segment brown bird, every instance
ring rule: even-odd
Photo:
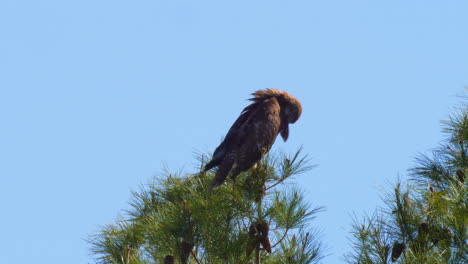
[[[219,186],[223,183],[228,175],[234,179],[242,172],[246,171],[258,162],[270,149],[279,133],[285,142],[288,139],[289,131],[288,125],[296,122],[299,118],[302,112],[302,106],[300,101],[285,91],[277,89],[265,89],[259,90],[252,94],[254,97],[249,100],[254,102],[243,110],[228,132],[221,144],[216,148],[211,161],[207,163],[203,170],[206,171],[218,165],[218,170],[211,184],[212,188]]]

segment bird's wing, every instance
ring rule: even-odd
[[[251,134],[255,132],[254,121],[260,117],[264,115],[264,103],[260,101],[251,104],[244,108],[240,115],[233,124],[230,128],[221,144],[216,148],[213,154],[212,160],[208,163],[206,165],[204,170],[206,171],[216,166],[220,165],[227,155],[235,150],[240,148]]]
[[[211,161],[207,165],[205,169],[218,165],[220,165],[212,183],[212,188],[221,185],[229,174],[234,178],[240,173],[247,170],[260,160],[265,153],[270,149],[275,140],[280,128],[280,118],[279,114],[280,108],[279,104],[276,99],[272,98],[260,103],[256,103],[248,106],[242,113],[230,129],[225,139],[216,150]]]
[[[260,107],[260,103],[256,102],[244,108],[240,115],[233,124],[226,135],[224,139],[221,143],[215,150],[211,162],[207,163],[204,169],[206,171],[216,166],[220,165],[223,160],[228,153],[232,151],[234,147],[241,145],[245,138],[252,129],[251,124],[252,117],[253,117]]]
[[[236,138],[240,139],[246,135],[246,130],[250,130],[251,128],[253,118],[258,115],[259,110],[261,110],[261,103],[254,103],[244,108],[240,115],[231,127],[226,135],[224,141],[232,141]]]

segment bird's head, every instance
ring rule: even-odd
[[[302,105],[300,101],[296,98],[287,92],[283,91],[281,95],[278,99],[281,109],[281,123],[280,134],[284,141],[287,141],[289,134],[289,124],[295,123],[298,120],[302,113]]]
[[[300,101],[298,99],[286,92],[283,92],[283,94],[281,100],[279,100],[281,105],[282,118],[285,118],[285,121],[290,124],[294,123],[298,120],[302,113],[302,105]]]
[[[302,111],[302,105],[300,101],[296,98],[287,92],[274,88],[266,88],[268,89],[259,90],[252,94],[254,97],[249,100],[256,102],[261,102],[272,98],[276,98],[280,106],[281,127],[279,131],[285,142],[288,139],[289,129],[288,125],[294,123],[298,120],[301,115]]]

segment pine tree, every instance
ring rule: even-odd
[[[399,182],[385,199],[386,206],[377,210],[373,215],[362,219],[355,219],[351,239],[355,251],[346,256],[347,263],[372,264],[383,264],[396,262],[402,264],[419,263],[423,264],[442,263],[451,263],[455,264],[468,263],[468,236],[467,232],[468,224],[468,197],[466,176],[468,172],[468,160],[467,156],[468,142],[468,112],[465,104],[454,116],[444,123],[444,131],[448,136],[446,141],[438,147],[429,155],[420,155],[416,160],[416,166],[409,170],[409,181],[405,183]]]
[[[255,167],[237,177],[236,181],[230,181],[219,188],[210,191],[210,183],[214,176],[213,172],[175,176],[169,172],[134,193],[130,210],[113,224],[104,227],[90,239],[92,250],[100,263],[138,264],[143,263],[243,263],[295,263],[299,264],[316,263],[322,258],[323,245],[319,242],[319,234],[309,228],[307,224],[321,211],[321,207],[312,208],[304,199],[304,194],[292,184],[285,184],[294,176],[312,169],[305,156],[301,157],[300,150],[290,157],[282,154],[274,156],[268,155]],[[205,162],[201,159],[202,167]]]

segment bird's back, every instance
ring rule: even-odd
[[[230,174],[233,179],[240,173],[247,170],[260,160],[269,150],[275,141],[281,127],[280,108],[278,101],[273,97],[260,103],[255,103],[246,108],[248,110],[243,112],[230,129],[225,139],[215,151],[212,161],[206,165],[205,170],[213,167],[219,165],[219,168],[212,185],[214,187],[223,183],[226,177]]]

